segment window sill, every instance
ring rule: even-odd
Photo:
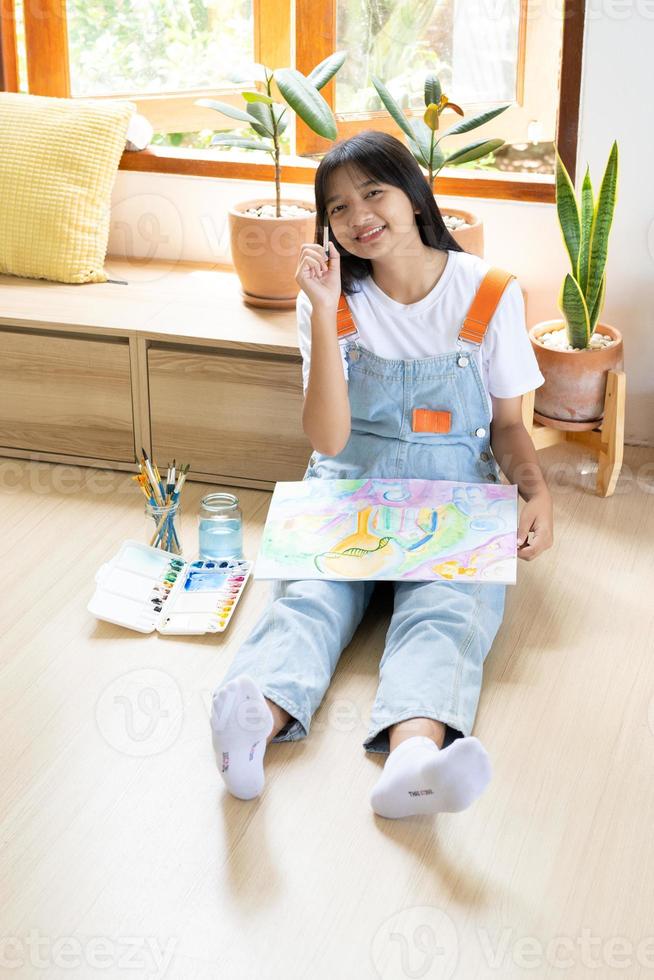
[[[120,169],[128,171],[160,173],[239,180],[254,180],[274,183],[274,166],[263,159],[253,159],[254,152],[246,154],[229,153],[221,154],[211,150],[192,150],[180,148],[150,146],[145,151],[124,151],[120,163]],[[542,203],[555,203],[554,176],[541,175],[504,174],[500,177],[483,175],[481,171],[463,171],[452,177],[453,167],[446,174],[436,178],[435,187],[437,195],[461,197],[484,198]],[[297,157],[283,157],[281,161],[282,183],[313,185],[318,162],[307,158]],[[268,154],[261,150],[260,158],[269,158]]]

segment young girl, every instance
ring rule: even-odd
[[[301,286],[297,307],[305,396],[302,425],[314,448],[304,478],[420,478],[480,483],[500,480],[499,464],[525,501],[518,530],[519,556],[529,561],[552,544],[552,501],[521,418],[521,395],[544,383],[526,332],[522,292],[513,276],[494,269],[482,287],[489,265],[462,250],[448,232],[423,172],[407,148],[391,135],[368,130],[336,144],[321,161],[316,174],[317,242],[303,245],[295,278]],[[364,749],[389,755],[369,800],[375,813],[386,818],[465,809],[481,794],[492,773],[486,750],[471,732],[478,705],[484,662],[503,618],[506,585],[438,580],[393,582],[394,608],[380,665],[380,681]],[[214,693],[211,722],[218,765],[229,792],[243,800],[259,796],[264,786],[263,759],[268,742],[303,739],[328,687],[340,655],[350,641],[370,600],[375,581],[274,581],[268,606]],[[324,224],[331,228],[328,257],[319,243]],[[475,508],[474,493],[459,506]]]

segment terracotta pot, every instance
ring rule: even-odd
[[[571,422],[601,421],[603,415],[607,373],[609,369],[623,370],[623,345],[621,332],[609,325],[598,322],[596,331],[619,341],[607,348],[579,351],[556,350],[545,346],[538,341],[539,336],[549,331],[566,328],[563,320],[552,320],[538,323],[529,330],[530,341],[545,381],[535,392],[534,412],[546,418]]]
[[[484,246],[483,223],[474,213],[465,210],[444,206],[440,209],[442,214],[446,214],[462,218],[471,226],[469,227],[463,227],[451,232],[452,236],[461,246],[467,252],[476,255],[483,259],[484,255]]]
[[[228,217],[232,261],[241,283],[244,301],[250,305],[269,308],[295,308],[299,287],[295,279],[301,244],[315,241],[316,214],[274,218],[261,218],[245,214],[245,210],[267,204],[275,205],[275,200],[259,198],[238,203],[228,210]],[[284,199],[281,204],[313,207],[312,203],[305,200]]]

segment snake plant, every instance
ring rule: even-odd
[[[226,103],[204,98],[196,100],[195,104],[213,109],[236,120],[247,122],[261,138],[260,140],[228,134],[216,134],[210,145],[232,146],[249,149],[264,150],[273,156],[275,172],[276,216],[281,218],[281,177],[279,136],[287,129],[288,121],[287,112],[289,107],[317,134],[332,141],[337,138],[336,121],[328,104],[319,92],[337,72],[345,61],[348,52],[340,51],[329,56],[314,68],[307,77],[293,67],[271,70],[262,65],[254,65],[255,69],[262,68],[266,93],[247,91],[241,93],[247,104],[245,111]],[[272,93],[272,84],[273,78],[287,106],[273,100]]]
[[[618,173],[618,152],[617,141],[613,141],[596,204],[588,166],[582,183],[580,204],[578,204],[570,177],[557,151],[556,156],[556,204],[561,232],[571,262],[572,272],[566,274],[558,299],[558,306],[565,319],[568,340],[571,347],[581,349],[588,347],[604,304],[608,242],[616,201]]]
[[[486,111],[452,126],[435,139],[439,126],[441,113],[448,107],[463,117],[463,110],[443,93],[439,78],[431,72],[425,79],[424,91],[425,111],[422,118],[407,118],[385,85],[375,76],[371,76],[371,80],[383,104],[391,116],[407,137],[409,148],[417,162],[428,171],[429,188],[433,191],[435,177],[444,166],[455,166],[478,159],[497,149],[505,143],[502,139],[484,139],[469,144],[446,156],[439,144],[445,137],[470,131],[483,125],[508,108],[510,104]]]

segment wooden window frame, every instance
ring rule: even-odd
[[[0,91],[13,92],[19,92],[18,64],[16,34],[14,14],[14,0],[0,0]]]
[[[29,88],[30,93],[70,98],[70,83],[65,0],[25,0],[25,27]],[[274,181],[274,167],[268,155],[262,152],[260,160],[253,160],[252,154],[151,146],[141,152],[124,152],[119,166],[122,170],[218,177],[228,179]],[[563,0],[563,33],[556,132],[556,145],[571,178],[575,182],[585,10],[585,0]],[[554,176],[510,174],[490,178],[481,172],[462,171],[453,177],[453,168],[436,178],[435,191],[438,195],[515,200],[530,202],[555,203]],[[336,0],[295,0],[295,66],[306,74],[334,49],[336,30]],[[291,0],[253,0],[255,60],[273,68],[291,64]],[[287,184],[313,184],[318,161],[296,155],[282,160],[282,179]],[[383,111],[355,121],[337,121],[338,139],[371,125],[400,135],[395,124]],[[4,12],[13,10],[13,0],[0,0],[3,63],[6,76],[12,77],[11,39],[6,41],[7,25],[14,22]],[[299,118],[296,122],[299,145],[309,152],[324,152],[331,143],[313,135]],[[167,100],[185,97],[181,92],[163,97],[125,95],[148,115],[148,108],[162,110]],[[328,104],[334,106],[335,80],[321,90]],[[232,90],[210,90],[227,101],[241,97]],[[524,20],[521,16],[519,54],[524,51]],[[188,98],[207,93],[185,93]],[[15,31],[13,48],[15,61]],[[116,94],[102,98],[117,98]]]

